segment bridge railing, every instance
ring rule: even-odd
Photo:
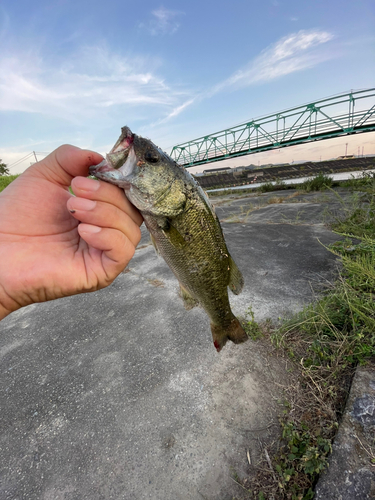
[[[304,105],[253,120],[231,128],[174,146],[170,155],[179,163],[186,166],[191,166],[272,149],[350,134],[375,130],[375,88],[343,94]]]

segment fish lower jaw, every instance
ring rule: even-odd
[[[99,179],[115,185],[125,190],[130,188],[130,184],[121,171],[113,169],[112,167],[107,164],[105,160],[100,164],[89,168],[89,174],[94,176]]]
[[[99,176],[96,174],[107,172],[114,170],[112,166],[108,164],[107,160],[105,158],[102,162],[97,165],[93,165],[89,167],[89,174],[92,175]]]

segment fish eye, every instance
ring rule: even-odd
[[[145,153],[145,160],[150,163],[156,163],[158,162],[160,158],[158,153],[156,151],[150,150]]]

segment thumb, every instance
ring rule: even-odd
[[[55,150],[45,158],[30,167],[25,173],[35,175],[46,179],[62,186],[69,187],[73,178],[77,176],[87,176],[89,167],[98,164],[104,159],[100,154],[90,150],[81,149],[71,145],[63,145]]]

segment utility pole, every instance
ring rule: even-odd
[[[348,144],[347,142],[346,145],[345,156],[347,156],[347,152]]]
[[[38,162],[37,157],[35,151],[33,151],[34,157],[35,157],[35,161]]]

